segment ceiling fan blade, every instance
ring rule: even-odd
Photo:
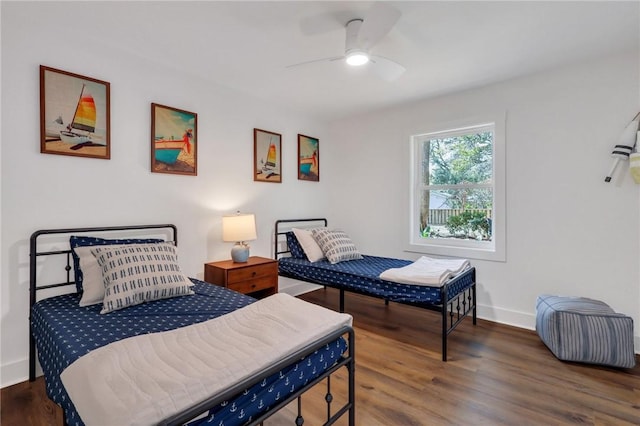
[[[344,59],[344,56],[338,56],[334,57],[330,57],[319,59],[312,60],[294,64],[288,65],[284,68],[292,68],[305,65],[319,62],[330,61],[340,60]]]
[[[395,81],[406,71],[405,67],[387,58],[375,55],[372,55],[370,59],[371,62],[370,67],[372,72],[382,79],[386,81]]]
[[[373,46],[389,32],[401,16],[401,12],[395,8],[385,3],[375,2],[363,19],[362,25],[358,34],[358,47],[365,50],[369,50]]]

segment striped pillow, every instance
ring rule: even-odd
[[[135,238],[123,239],[107,239],[89,236],[70,236],[70,244],[74,267],[74,276],[77,292],[82,293],[84,289],[83,284],[84,274],[80,264],[81,256],[77,249],[79,247],[105,245],[119,245],[130,244],[153,243],[165,242],[161,239],[149,238],[139,239]],[[93,256],[89,255],[93,260]]]
[[[342,261],[362,259],[362,257],[355,245],[345,232],[336,230],[318,229],[313,229],[312,234],[314,239],[319,246],[326,257],[332,264],[338,263]]]
[[[102,276],[105,292],[101,314],[107,313],[149,301],[194,294],[191,288],[194,284],[182,273],[177,261],[176,247],[169,243],[159,243],[157,244],[133,244],[112,248],[106,246],[92,248],[91,251],[102,270]]]

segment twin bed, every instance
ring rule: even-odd
[[[140,239],[145,234],[177,244],[177,229],[173,224],[116,227],[58,229],[37,231],[30,238],[30,381],[36,380],[36,352],[45,377],[48,397],[62,407],[67,425],[95,424],[199,424],[230,425],[259,424],[290,402],[298,398],[298,414],[294,424],[303,424],[301,395],[321,381],[326,382],[327,425],[347,414],[349,425],[355,425],[354,386],[354,338],[350,318],[285,295],[277,295],[258,301],[248,296],[191,278],[190,294],[137,304],[103,314],[103,303],[80,306],[83,291],[45,298],[36,296],[56,287],[73,286],[79,280],[68,236],[89,235],[90,244],[100,244],[99,253],[116,253],[117,247],[131,244],[127,250],[158,240]],[[347,370],[347,398],[341,406],[332,407],[331,375],[342,368]],[[57,283],[56,266],[61,266],[67,278]],[[95,234],[101,237],[116,235],[119,239],[93,239]],[[135,239],[122,239],[122,234],[133,235]],[[114,244],[112,249],[101,244]]]
[[[439,312],[441,316],[441,330],[442,360],[447,361],[447,337],[460,323],[466,317],[471,314],[474,326],[476,323],[476,283],[475,268],[470,267],[440,285],[419,285],[391,282],[379,278],[381,273],[392,268],[399,268],[411,265],[412,261],[363,255],[361,259],[356,259],[334,263],[324,259],[312,262],[303,255],[298,255],[292,245],[296,243],[292,230],[299,229],[327,228],[328,221],[324,218],[278,220],[275,224],[274,249],[275,256],[279,261],[279,275],[340,290],[340,312],[345,312],[344,297],[345,291],[353,292],[383,299],[385,303],[396,302]]]

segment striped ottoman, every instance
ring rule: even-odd
[[[616,367],[631,368],[635,366],[635,361],[633,337],[633,320],[628,316],[614,312],[608,305],[600,301],[578,297],[566,297],[547,295],[539,295],[536,302],[536,330],[541,339],[556,357],[561,360],[607,365]]]

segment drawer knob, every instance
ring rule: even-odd
[[[256,273],[254,270],[252,273],[252,276],[255,276],[256,274]]]
[[[255,288],[257,286],[254,284],[252,284],[252,288]]]

